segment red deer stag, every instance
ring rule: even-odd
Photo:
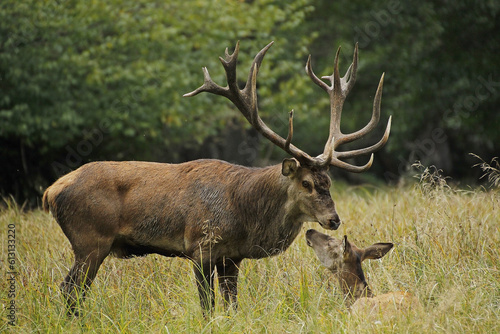
[[[175,256],[187,258],[193,261],[201,305],[205,313],[214,307],[213,277],[216,268],[221,291],[226,305],[236,304],[238,271],[241,261],[246,258],[255,259],[271,256],[286,250],[296,237],[305,221],[316,221],[325,229],[337,229],[340,221],[329,191],[331,180],[327,174],[330,164],[353,172],[363,172],[372,165],[373,155],[365,166],[355,166],[340,160],[374,152],[385,144],[389,137],[390,118],[383,138],[376,144],[366,148],[341,152],[335,151],[340,145],[362,137],[372,130],[379,121],[383,76],[376,92],[371,120],[363,129],[350,134],[342,134],[340,130],[340,118],[344,100],[354,84],[358,60],[357,45],[354,52],[354,59],[345,76],[340,79],[337,52],[334,73],[326,78],[331,82],[329,86],[312,72],[310,57],[305,70],[313,81],[328,93],[331,103],[330,133],[322,154],[314,158],[291,144],[293,130],[292,113],[289,118],[289,132],[286,140],[274,132],[259,117],[257,103],[256,78],[261,62],[271,43],[261,50],[254,59],[245,87],[241,91],[237,83],[236,70],[239,42],[233,54],[226,53],[226,59],[220,58],[226,73],[228,87],[221,87],[214,83],[204,67],[204,85],[185,96],[193,96],[201,92],[208,92],[228,98],[261,134],[294,158],[285,158],[281,164],[262,168],[249,168],[217,160],[199,160],[178,164],[143,162],[97,162],[89,163],[62,177],[47,189],[43,197],[43,207],[53,215],[72,245],[75,261],[61,287],[67,301],[69,313],[78,313],[75,308],[94,278],[103,260],[110,254],[123,258],[156,253],[171,257]]]

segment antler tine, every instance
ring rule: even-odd
[[[341,79],[341,87],[345,89],[345,95],[347,96],[351,90],[355,83],[356,79],[358,60],[358,44],[356,43],[353,56],[353,60],[351,64],[345,74]],[[323,76],[322,79],[326,79],[333,83],[334,73],[330,76]],[[336,55],[335,62],[335,67],[338,68],[338,58],[339,52],[341,48],[339,47]]]
[[[308,58],[305,69],[307,74],[308,74],[312,81],[328,93],[329,93],[330,89],[330,87],[323,81],[317,77],[312,68],[311,61],[311,55],[309,55]]]
[[[382,94],[384,77],[385,77],[385,73],[383,73],[379,82],[376,93],[374,99],[372,114],[370,121],[361,129],[357,131],[350,134],[346,134],[342,136],[341,140],[335,148],[341,144],[351,142],[362,137],[374,129],[378,123],[380,119],[380,110]],[[390,124],[388,124],[388,125],[390,129]]]
[[[243,90],[245,92],[248,90],[252,90],[250,91],[256,90],[256,78],[261,64],[264,57],[268,50],[274,43],[274,41],[272,41],[261,50],[254,58],[248,77],[245,87]]]
[[[375,144],[366,148],[359,149],[355,150],[339,152],[337,152],[336,157],[339,158],[351,158],[357,156],[369,154],[375,152],[385,145],[388,140],[390,133],[392,118],[392,116],[390,116],[383,137]]]
[[[345,75],[342,79],[346,82],[347,86],[346,91],[346,96],[349,94],[354,85],[356,81],[357,76],[358,56],[358,43],[356,43],[354,49],[353,60],[347,71]]]
[[[294,110],[292,109],[289,114],[289,128],[288,135],[285,142],[285,151],[288,151],[289,149],[290,144],[293,137],[293,116]]]
[[[214,83],[210,77],[206,68],[203,68],[205,78],[204,83],[201,87],[190,93],[183,96],[193,96],[201,92],[208,92],[223,96],[229,99],[240,111],[255,129],[274,144],[279,147],[304,164],[312,164],[316,160],[290,143],[293,135],[293,111],[289,116],[289,133],[286,140],[277,134],[272,130],[263,122],[258,113],[257,94],[256,82],[259,69],[265,54],[274,42],[270,43],[261,50],[255,57],[252,64],[245,87],[241,91],[237,84],[236,68],[239,49],[239,41],[231,55],[226,47],[225,53],[226,59],[220,57],[220,60],[225,70],[228,87],[222,87]]]
[[[229,90],[216,84],[215,83],[211,78],[207,68],[206,67],[202,67],[202,68],[204,75],[204,84],[195,90],[189,93],[184,94],[183,97],[191,97],[196,95],[202,92],[208,92],[228,97]]]
[[[234,52],[230,55],[227,46],[225,52],[225,59],[219,56],[219,60],[220,60],[225,70],[227,83],[230,89],[237,86],[237,81],[236,70],[237,60],[239,52],[239,41],[237,41]]]
[[[236,97],[233,96],[234,92],[239,92],[239,90],[233,88],[237,88],[236,65],[239,52],[239,40],[236,44],[234,52],[230,55],[228,48],[225,49],[225,59],[219,56],[219,60],[220,60],[225,70],[228,87],[222,87],[214,82],[211,78],[207,68],[205,67],[202,68],[204,75],[204,84],[197,89],[192,92],[182,95],[185,97],[191,97],[196,95],[202,92],[207,92],[215,94],[224,96],[232,101]]]
[[[359,173],[367,171],[371,166],[373,162],[374,157],[373,153],[372,153],[368,162],[368,163],[362,166],[358,166],[347,163],[338,159],[333,159],[330,164],[333,166],[355,173]]]

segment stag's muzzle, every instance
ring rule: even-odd
[[[335,213],[333,216],[326,220],[326,222],[321,222],[320,220],[320,225],[324,228],[330,230],[337,230],[339,227],[341,223],[341,221],[338,215],[338,214]]]

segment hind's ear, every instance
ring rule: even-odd
[[[351,256],[351,252],[352,246],[350,242],[348,240],[347,235],[344,235],[342,246],[344,259],[346,260],[347,259]]]
[[[293,177],[297,171],[300,167],[300,164],[296,159],[292,158],[288,158],[283,160],[282,165],[282,175],[289,177]]]
[[[392,249],[393,245],[392,243],[377,243],[364,249],[363,253],[361,257],[361,261],[365,260],[366,259],[378,259],[383,257],[384,256]]]

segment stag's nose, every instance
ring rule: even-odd
[[[341,223],[341,221],[338,215],[338,214],[335,213],[331,219],[329,219],[328,223],[328,227],[333,230],[337,230],[339,227]]]

